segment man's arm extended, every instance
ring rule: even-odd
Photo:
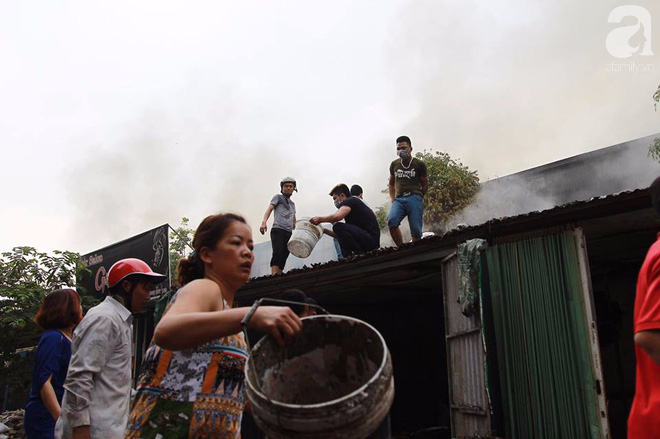
[[[317,216],[310,219],[310,222],[315,225],[325,222],[335,223],[342,220],[351,212],[351,208],[347,206],[342,206],[334,213],[330,215],[326,216]]]

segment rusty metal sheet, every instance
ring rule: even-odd
[[[485,436],[491,432],[490,411],[486,388],[484,365],[484,354],[481,335],[481,326],[478,314],[468,317],[464,316],[461,312],[461,308],[457,301],[459,293],[458,286],[458,270],[457,257],[447,259],[443,266],[443,292],[445,304],[445,326],[447,345],[447,354],[450,395],[451,425],[453,437],[471,437],[475,435]]]

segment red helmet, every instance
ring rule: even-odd
[[[119,284],[122,281],[132,275],[137,275],[152,278],[155,283],[166,279],[166,276],[152,271],[148,264],[139,259],[133,258],[127,258],[119,261],[112,265],[108,273],[108,286],[112,288]]]

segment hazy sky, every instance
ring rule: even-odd
[[[86,253],[167,222],[175,226],[186,215],[194,226],[207,214],[225,210],[243,213],[256,231],[268,202],[284,175],[298,178],[300,192],[294,195],[300,217],[328,213],[334,209],[328,190],[338,182],[362,184],[369,205],[381,204],[389,162],[395,158],[395,138],[402,133],[411,136],[414,148],[445,150],[487,179],[660,131],[660,114],[654,112],[651,96],[660,82],[660,1],[635,1],[650,12],[655,27],[646,26],[654,56],[613,57],[605,47],[610,31],[638,23],[632,16],[619,23],[607,23],[611,10],[629,1],[582,0],[420,1],[317,1],[101,2],[0,1],[0,171],[3,213],[0,217],[0,252],[18,245],[32,245],[43,251],[63,249]],[[634,64],[651,72],[608,71],[608,63]]]

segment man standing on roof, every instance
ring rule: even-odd
[[[140,313],[150,298],[150,292],[155,284],[165,280],[166,276],[153,272],[146,263],[139,259],[130,258],[117,261],[108,272],[109,294],[102,303],[90,309],[73,333],[71,358],[68,373],[64,385],[65,390],[60,417],[55,428],[55,438],[103,438],[112,439],[124,437],[130,408],[132,349],[132,313]]]
[[[406,136],[401,136],[396,139],[396,146],[398,158],[391,163],[389,170],[390,175],[388,186],[390,198],[392,203],[388,218],[388,226],[393,240],[397,246],[402,246],[403,240],[399,226],[405,216],[407,215],[413,242],[422,238],[423,198],[428,189],[428,179],[426,165],[420,160],[412,156],[412,146],[410,138]]]
[[[372,210],[358,197],[351,196],[348,186],[344,184],[339,184],[331,190],[330,195],[333,199],[335,206],[338,210],[333,214],[325,216],[316,216],[310,219],[311,223],[317,225],[323,222],[333,223],[332,231],[324,228],[324,233],[334,237],[339,243],[342,253],[345,257],[352,253],[358,254],[377,249],[380,244],[380,232],[376,216]],[[344,219],[345,223],[339,222]]]
[[[657,241],[650,247],[639,273],[634,308],[634,337],[636,360],[636,385],[635,394],[628,421],[628,439],[655,438],[660,437],[660,232]],[[660,215],[660,176],[650,186],[651,203],[656,214]]]
[[[295,189],[297,193],[297,185],[296,180],[292,177],[284,177],[280,183],[281,193],[273,196],[266,210],[259,230],[262,235],[267,231],[267,221],[270,216],[271,212],[275,211],[272,229],[270,233],[272,248],[272,256],[270,265],[272,274],[280,273],[284,269],[289,253],[287,245],[290,238],[296,222],[296,212],[295,203],[290,199]]]

